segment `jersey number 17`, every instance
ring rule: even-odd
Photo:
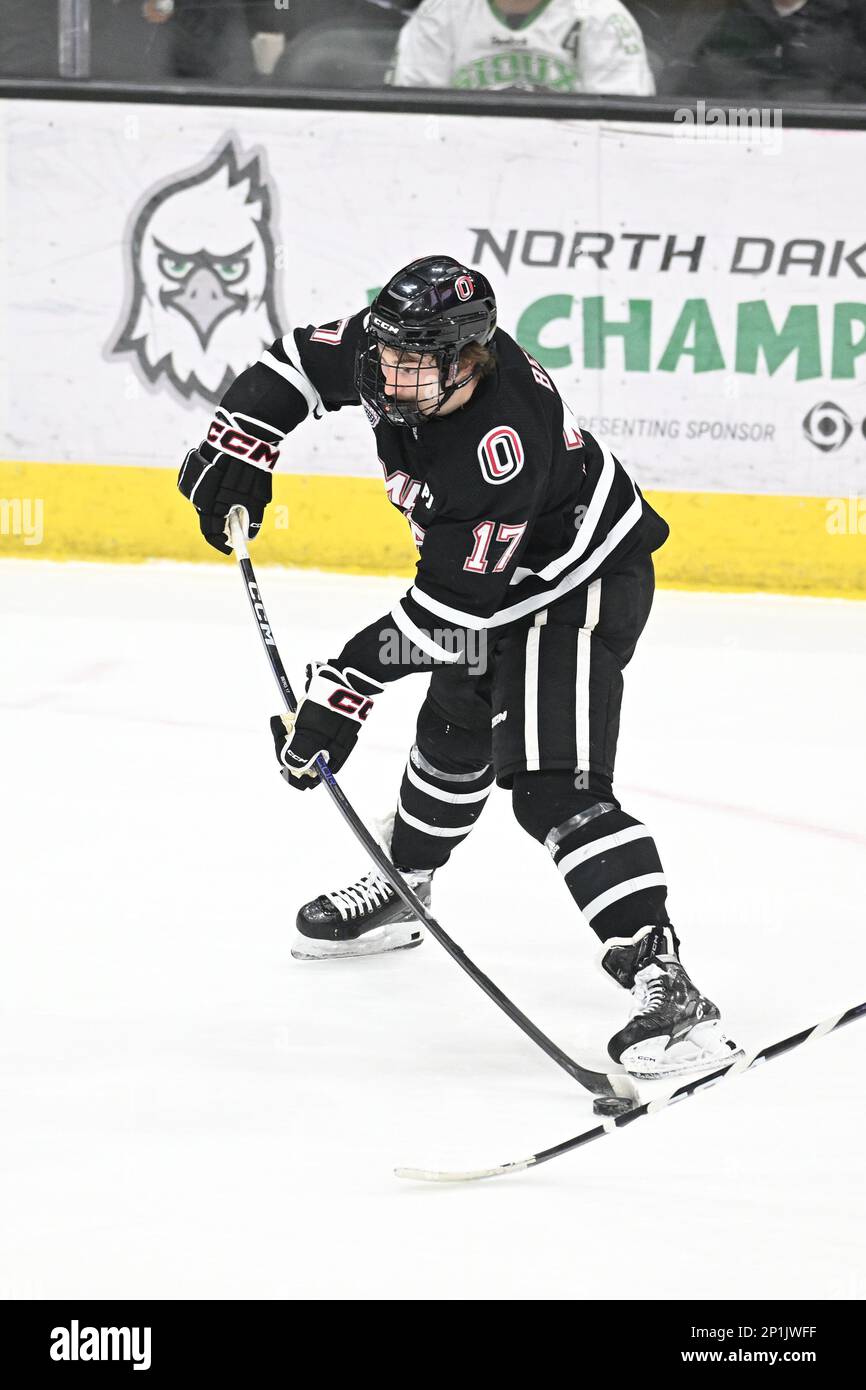
[[[488,553],[494,538],[497,543],[506,543],[506,547],[493,569],[492,573],[500,573],[506,569],[518,546],[527,526],[527,522],[516,524],[498,524],[494,520],[481,521],[473,530],[474,543],[471,553],[464,562],[463,570],[480,574],[486,573],[488,568]]]

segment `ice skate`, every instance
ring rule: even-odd
[[[378,871],[371,870],[345,889],[330,891],[305,904],[297,914],[295,936],[291,951],[293,958],[301,960],[335,959],[372,955],[419,946],[424,938],[421,924]],[[430,905],[432,870],[404,872],[403,876],[426,906]]]
[[[665,1078],[717,1069],[742,1055],[742,1051],[723,1033],[719,1008],[698,991],[679,960],[669,928],[647,927],[632,940],[608,942],[602,960],[603,969],[632,993],[635,1002],[628,1023],[609,1040],[608,1051],[613,1060],[620,1063],[632,1077],[643,1079]]]

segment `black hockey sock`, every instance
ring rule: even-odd
[[[415,744],[412,749],[403,776],[391,847],[393,861],[397,867],[408,869],[438,868],[446,863],[453,849],[463,841],[478,819],[492,788],[494,777],[492,766],[461,767],[440,756],[435,764],[428,760]]]
[[[608,783],[599,781],[591,791],[575,789],[572,774],[556,772],[516,773],[513,791],[513,807],[519,823],[550,852],[578,905],[602,943],[614,938],[629,938],[649,924],[671,927],[665,905],[667,885],[656,845],[646,827],[622,810]]]

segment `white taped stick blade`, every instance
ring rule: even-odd
[[[624,1072],[608,1072],[608,1078],[615,1096],[636,1105],[640,1103],[638,1091],[631,1077]]]
[[[527,1169],[535,1164],[535,1157],[516,1161],[484,1169],[462,1171],[441,1171],[402,1167],[394,1169],[395,1176],[402,1179],[436,1183],[456,1183],[477,1181]]]

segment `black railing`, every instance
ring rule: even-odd
[[[602,120],[673,123],[677,113],[696,110],[696,99],[664,97],[579,96],[572,94],[469,92],[451,90],[383,88],[343,91],[338,89],[284,88],[273,90],[211,86],[205,83],[161,83],[155,86],[130,83],[49,79],[0,79],[0,98],[167,104],[285,109],[369,111],[447,115],[483,115],[501,117],[537,117],[562,120]],[[780,105],[717,97],[703,102],[704,109],[720,108],[725,111],[780,111],[782,125],[791,128],[866,129],[866,106],[826,104]]]

